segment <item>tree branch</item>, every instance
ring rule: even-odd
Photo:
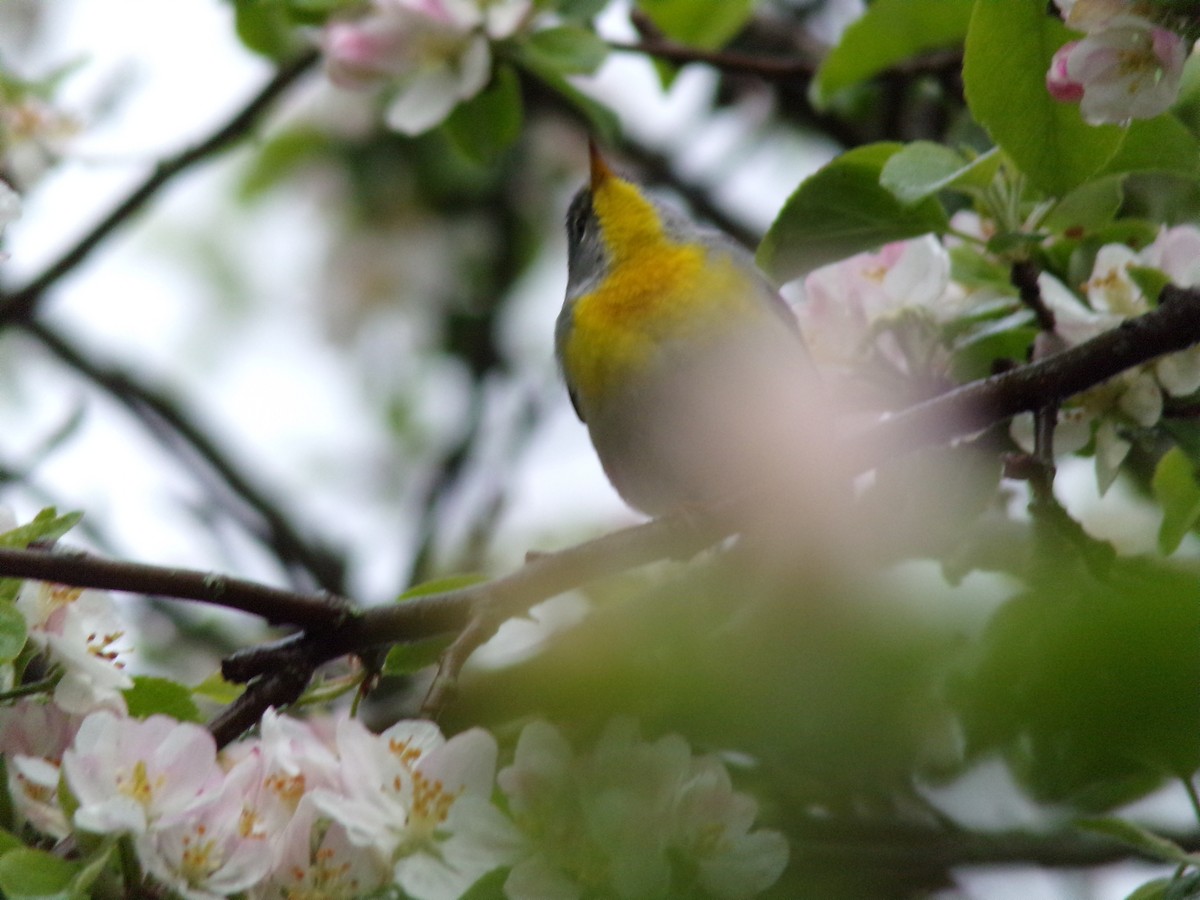
[[[314,65],[319,56],[315,50],[310,50],[280,68],[267,84],[221,127],[203,141],[158,164],[150,175],[72,247],[25,286],[0,298],[0,324],[30,319],[45,293],[64,276],[75,268],[114,231],[138,213],[164,185],[195,164],[223,150],[245,135],[255,126],[266,109],[297,80]]]
[[[307,629],[338,628],[359,610],[350,600],[330,594],[304,594],[207,572],[109,560],[79,553],[30,549],[0,548],[0,576],[45,581],[68,585],[160,596],[203,602],[260,616],[272,624],[288,624]]]
[[[271,646],[252,648],[225,661],[226,677],[258,686],[217,721],[223,733],[286,696],[297,694],[317,666],[338,657],[382,646],[461,631],[482,615],[483,626],[521,614],[537,603],[584,584],[664,558],[690,556],[724,536],[720,526],[682,517],[665,517],[609,534],[562,551],[535,556],[515,572],[488,582],[356,612],[342,599],[282,591],[199,572],[144,566],[38,551],[0,550],[0,576],[40,579],[79,586],[148,593],[196,600],[259,614],[273,621],[298,625],[306,630]],[[969,435],[1019,412],[1040,409],[1099,384],[1129,368],[1200,342],[1200,291],[1169,286],[1162,291],[1159,308],[1054,356],[972,383],[888,417],[859,436],[862,445],[850,449],[857,469],[863,471],[897,454]],[[471,634],[473,644],[482,634]]]

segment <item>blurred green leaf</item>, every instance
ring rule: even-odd
[[[558,0],[555,6],[558,12],[564,19],[573,20],[589,20],[603,10],[608,5],[608,0]]]
[[[501,65],[497,70],[491,84],[477,95],[459,104],[444,123],[445,131],[456,148],[469,158],[481,164],[490,164],[513,144],[520,135],[523,115],[521,94],[517,76],[511,66]]]
[[[139,675],[133,678],[134,686],[123,692],[129,714],[132,718],[145,718],[157,714],[167,715],[179,721],[202,722],[203,718],[193,699],[191,690],[180,684],[165,678]]]
[[[1102,811],[1145,795],[1173,773],[1192,773],[1200,762],[1200,600],[1193,576],[1148,559],[1116,560],[1102,579],[1088,573],[1095,568],[1062,544],[1026,592],[1004,603],[987,626],[978,659],[961,686],[960,707],[971,758],[1002,750],[1019,781],[1041,802],[1069,803],[1088,811]]]
[[[836,92],[867,79],[893,65],[925,51],[952,46],[962,41],[966,35],[973,5],[972,0],[876,0],[846,31],[838,45],[825,57],[812,84],[811,95],[815,104],[824,108]]]
[[[1050,232],[1087,232],[1112,221],[1120,208],[1123,197],[1123,176],[1113,175],[1090,180],[1071,191],[1057,203],[1043,221],[1041,227]]]
[[[1140,886],[1127,896],[1124,900],[1165,900],[1172,879],[1160,878],[1146,883]]]
[[[480,878],[461,896],[459,900],[505,900],[509,896],[503,889],[511,868],[505,867],[493,870]]]
[[[1150,858],[1173,864],[1194,866],[1200,863],[1200,858],[1189,854],[1173,841],[1158,835],[1130,821],[1114,817],[1081,818],[1074,823],[1077,827],[1088,832],[1112,838],[1136,850],[1141,854]]]
[[[0,856],[0,889],[8,900],[48,900],[52,898],[67,898],[69,889],[80,868],[77,863],[69,862],[49,852],[21,847]]]
[[[1158,462],[1152,480],[1152,491],[1163,512],[1163,520],[1159,528],[1158,541],[1159,551],[1165,555],[1173,553],[1200,519],[1200,486],[1197,482],[1195,464],[1180,447],[1173,447]]]
[[[740,31],[752,13],[756,0],[636,0],[636,4],[667,37],[688,45],[709,49],[721,47]]]
[[[968,104],[973,115],[1031,182],[1054,197],[1062,197],[1103,168],[1120,146],[1124,133],[1118,126],[1090,126],[1083,121],[1077,105],[1053,101],[1045,87],[1045,76],[1054,52],[1073,36],[1060,21],[1048,15],[1043,0],[978,0],[972,15],[965,48],[963,78]]]
[[[805,180],[789,198],[759,246],[757,256],[760,267],[780,281],[790,280],[818,267],[894,241],[943,231],[949,223],[944,209],[933,197],[912,205],[905,205],[879,183],[886,162],[903,148],[898,143],[876,143],[846,152]]]
[[[0,608],[0,664],[8,663],[17,658],[25,645],[27,637],[27,627],[22,613],[11,603],[1,603]]]
[[[1177,118],[1170,114],[1164,114],[1152,119],[1134,121],[1126,130],[1125,136],[1115,154],[1102,169],[1103,173],[1159,172],[1195,178],[1200,172],[1200,143]]]
[[[472,586],[487,581],[487,576],[480,573],[461,573],[432,579],[411,587],[396,597],[396,602],[442,593]]]
[[[257,199],[278,185],[305,163],[326,158],[333,148],[327,135],[312,129],[295,129],[282,132],[268,140],[260,146],[240,179],[238,190],[239,200],[248,201]]]
[[[608,45],[591,30],[580,26],[565,25],[534,32],[521,45],[524,53],[536,59],[540,64],[564,74],[589,74],[595,71],[608,55]]]
[[[237,699],[245,691],[245,685],[234,683],[226,680],[218,669],[190,690],[192,695],[221,704],[228,704]]]
[[[235,27],[238,38],[250,50],[274,60],[286,58],[298,47],[298,38],[291,20],[286,0],[233,0],[235,12]]]
[[[992,180],[1002,161],[1002,156],[996,148],[973,159],[968,159],[958,152],[941,144],[925,141],[918,141],[906,145],[889,159],[882,169],[880,183],[904,203],[910,205],[946,189],[959,188],[977,190],[985,188]]]
[[[1154,267],[1130,265],[1126,269],[1131,279],[1148,299],[1150,303],[1157,304],[1163,289],[1171,283],[1171,279],[1162,271]]]
[[[443,651],[453,642],[453,636],[442,636],[414,642],[394,644],[388,651],[381,670],[383,675],[395,675],[410,674],[421,670],[437,662]]]

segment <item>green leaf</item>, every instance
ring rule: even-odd
[[[83,866],[72,880],[68,893],[70,900],[86,900],[94,896],[92,888],[95,883],[104,873],[117,850],[117,844],[112,841],[106,841],[99,849]]]
[[[595,71],[608,55],[608,45],[591,30],[580,26],[564,25],[558,27],[546,29],[532,33],[521,45],[524,53],[538,60],[540,64],[557,70],[563,74],[589,74]]]
[[[1172,114],[1164,114],[1154,118],[1135,121],[1127,129],[1124,138],[1115,154],[1102,169],[1107,173],[1155,172],[1193,177],[1200,173],[1200,145],[1189,130]]]
[[[1090,180],[1070,192],[1057,203],[1043,221],[1042,226],[1045,230],[1053,232],[1086,232],[1111,222],[1117,214],[1123,199],[1124,175],[1111,175]]]
[[[395,675],[410,674],[421,670],[437,662],[443,652],[453,641],[453,636],[440,636],[410,643],[402,643],[394,645],[389,649],[381,670],[384,675]]]
[[[284,0],[234,0],[236,33],[241,42],[252,51],[275,60],[282,59],[294,52],[297,46],[297,38]]]
[[[396,598],[396,602],[401,602],[415,598],[444,593],[472,586],[487,580],[485,575],[478,573],[461,573],[435,578],[411,587]]]
[[[965,48],[963,78],[968,104],[973,115],[1030,181],[1053,197],[1062,197],[1104,167],[1118,149],[1124,132],[1116,126],[1090,126],[1083,121],[1077,105],[1053,101],[1045,87],[1045,76],[1054,52],[1073,36],[1060,21],[1047,15],[1043,0],[978,0],[972,15]]]
[[[68,513],[60,516],[53,506],[42,510],[28,523],[0,534],[0,547],[8,548],[23,549],[35,542],[49,543],[57,540],[63,536],[81,520],[83,514],[79,512]]]
[[[329,153],[332,145],[328,136],[314,129],[303,128],[286,131],[266,141],[260,147],[239,181],[238,196],[240,200],[247,201],[257,199],[279,184],[305,163],[323,158]]]
[[[5,853],[0,859],[0,888],[7,900],[44,900],[51,898],[66,898],[73,878],[78,874],[80,867],[53,854],[39,850],[24,848]]]
[[[1171,279],[1162,271],[1153,267],[1129,265],[1126,270],[1132,280],[1153,305],[1157,303],[1163,289],[1171,283]]]
[[[710,49],[721,47],[740,31],[752,13],[756,0],[637,0],[637,5],[666,36],[683,43],[702,48]]]
[[[880,184],[880,175],[887,161],[903,147],[896,143],[879,143],[860,147],[843,154],[802,182],[787,201],[758,248],[757,259],[763,270],[784,282],[824,265],[896,240],[944,230],[949,225],[946,213],[937,201],[930,197],[914,205],[905,205]]]
[[[826,106],[835,92],[865,80],[895,64],[925,51],[957,45],[966,36],[972,8],[972,0],[878,0],[868,6],[866,12],[847,29],[840,42],[824,59],[813,82],[811,91],[813,102],[820,107]]]
[[[598,14],[607,6],[609,0],[560,0],[556,7],[557,13],[564,19],[580,21],[586,21]]]
[[[446,133],[456,148],[469,158],[481,164],[489,164],[511,146],[520,135],[522,119],[522,99],[517,76],[511,66],[503,65],[498,68],[491,84],[477,95],[459,104],[444,123]]]
[[[20,838],[15,835],[11,832],[4,829],[0,829],[0,856],[12,850],[25,847],[25,845]]]
[[[1002,156],[996,147],[973,159],[967,159],[960,153],[941,144],[925,141],[917,141],[907,145],[888,160],[881,173],[880,183],[905,204],[910,205],[946,189],[982,190],[990,184],[1002,161]]]
[[[1197,484],[1194,465],[1181,447],[1174,447],[1160,459],[1152,479],[1153,494],[1163,511],[1163,520],[1159,528],[1158,541],[1159,551],[1165,555],[1173,553],[1200,518],[1200,484]]]
[[[193,696],[212,701],[221,704],[228,704],[237,699],[245,691],[245,685],[234,683],[226,680],[218,669],[193,688],[191,692]]]
[[[1171,880],[1165,878],[1155,879],[1140,886],[1127,896],[1124,900],[1165,900]]]
[[[1129,821],[1114,817],[1097,817],[1077,820],[1074,824],[1081,829],[1096,834],[1112,838],[1151,858],[1172,864],[1187,865],[1197,865],[1200,861],[1200,857],[1189,854],[1173,841],[1155,834]]]
[[[8,663],[17,658],[24,647],[27,639],[27,629],[23,614],[10,603],[0,604],[0,664]]]
[[[966,741],[973,759],[1002,751],[1019,782],[1040,802],[1070,803],[1085,811],[1102,812],[1147,794],[1173,773],[1193,772],[1200,763],[1200,675],[1200,601],[1193,576],[1150,558],[1116,558],[1101,579],[1087,558],[1092,551],[1058,542],[1047,566],[1036,573],[1030,590],[1003,603],[985,630],[974,669],[954,690],[964,690],[960,707]],[[1042,547],[1056,538],[1041,529]]]
[[[503,867],[490,871],[482,876],[461,896],[460,900],[504,900],[508,896],[504,890],[504,885],[510,871],[510,867]]]
[[[145,718],[157,714],[164,714],[179,721],[200,722],[204,720],[192,697],[192,692],[184,686],[166,678],[147,676],[133,676],[134,686],[123,692],[130,716],[136,718]]]

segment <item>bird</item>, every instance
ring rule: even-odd
[[[811,370],[794,313],[745,248],[719,230],[702,225],[613,171],[594,142],[589,142],[590,178],[571,200],[567,216],[568,272],[565,300],[555,326],[555,351],[574,409],[585,426],[608,479],[626,503],[645,514],[704,513],[751,489],[766,490],[767,471],[778,461],[779,438],[790,430],[779,428],[793,386]]]

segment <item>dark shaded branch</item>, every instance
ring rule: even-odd
[[[243,526],[271,549],[284,566],[301,569],[321,588],[332,593],[344,591],[345,562],[332,549],[302,536],[277,504],[241,470],[207,432],[167,394],[141,382],[129,373],[93,360],[55,331],[35,321],[23,323],[24,328],[58,358],[124,406],[141,421],[163,446],[182,459],[189,471],[196,471],[195,462],[201,462],[210,474],[205,487],[218,497],[232,495],[239,503],[226,505]]]
[[[204,602],[257,615],[272,623],[289,624],[308,629],[338,628],[355,615],[357,608],[347,599],[327,594],[302,594],[208,572],[116,561],[75,553],[0,548],[0,576],[13,578],[32,579],[76,586],[160,596]]]
[[[1160,306],[1147,314],[1125,320],[1117,327],[1046,358],[966,385],[887,417],[864,434],[866,449],[858,454],[861,467],[868,468],[886,454],[893,455],[959,438],[1020,413],[1050,406],[1100,384],[1126,370],[1166,354],[1183,350],[1200,342],[1200,290],[1166,286],[1160,296]]]
[[[280,68],[265,86],[225,124],[201,142],[158,164],[153,172],[88,233],[24,287],[0,299],[0,324],[30,319],[46,291],[76,267],[113,232],[139,212],[164,185],[195,164],[223,150],[248,133],[258,122],[263,113],[298,79],[314,65],[318,57],[316,50],[307,52]]]
[[[1055,316],[1042,298],[1041,291],[1037,281],[1039,273],[1038,267],[1032,261],[1020,261],[1012,264],[1010,282],[1017,288],[1021,301],[1034,312],[1039,327],[1042,331],[1051,332],[1055,330]]]

